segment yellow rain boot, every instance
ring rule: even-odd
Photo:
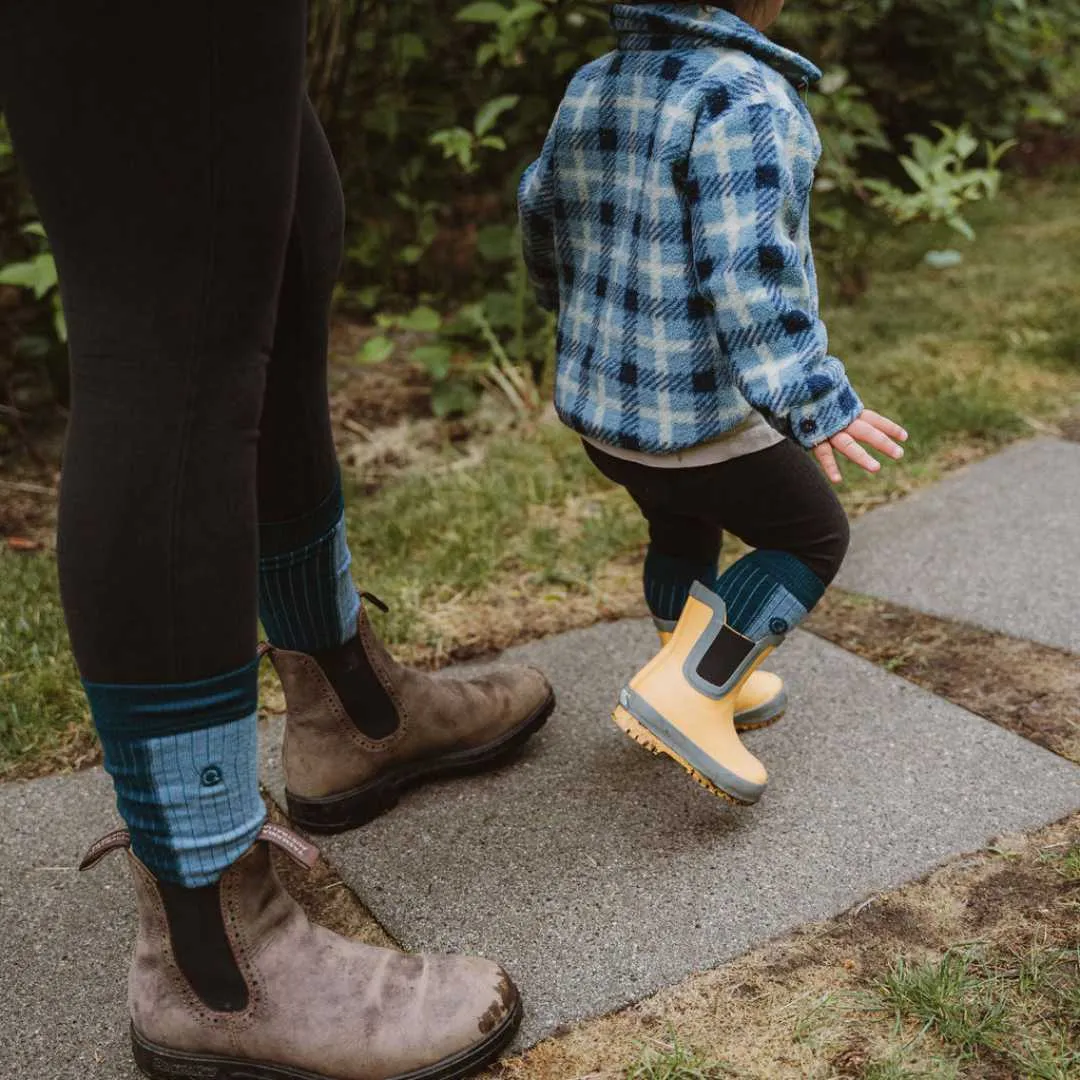
[[[756,669],[783,639],[774,635],[756,643],[738,633],[727,624],[724,600],[697,582],[668,644],[622,691],[613,719],[623,731],[655,753],[672,757],[709,791],[738,803],[751,804],[758,802],[768,782],[765,767],[743,746],[735,727],[735,708],[744,687]]]
[[[760,730],[778,722],[784,716],[788,703],[787,693],[783,680],[774,673],[756,670],[750,676],[739,691],[735,704],[734,722],[736,731],[741,732]],[[672,638],[677,623],[653,618],[662,646],[666,646]]]

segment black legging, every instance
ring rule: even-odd
[[[327,314],[341,255],[343,207],[336,167],[304,91],[306,4],[303,0],[185,0],[181,3],[124,0],[0,0],[0,100],[58,262],[70,337],[73,399],[61,490],[58,549],[62,591],[75,657],[86,680],[113,683],[174,683],[206,678],[248,664],[256,646],[258,522],[299,517],[326,498],[337,479],[326,392]]]
[[[848,549],[850,531],[846,513],[828,482],[807,453],[791,441],[784,441],[764,450],[710,466],[682,469],[654,468],[611,456],[586,443],[587,453],[603,474],[629,491],[649,523],[651,547],[655,552],[703,563],[717,562],[725,529],[754,548],[787,552],[804,562],[827,587],[838,573]]]

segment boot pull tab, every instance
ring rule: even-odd
[[[77,868],[80,872],[89,870],[109,854],[118,849],[130,849],[131,844],[129,831],[122,829],[117,829],[104,836],[92,845]]]
[[[260,661],[267,656],[273,654],[274,650],[273,646],[269,642],[263,641],[259,643],[257,650],[257,656]]]
[[[319,858],[319,852],[317,848],[286,828],[268,822],[261,829],[257,839],[267,842],[284,852],[300,866],[310,871],[314,868]]]
[[[389,613],[389,606],[378,597],[370,592],[362,591],[359,594],[362,599],[371,603],[384,614]]]

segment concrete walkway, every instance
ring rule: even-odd
[[[1007,634],[1080,653],[1080,573],[1076,564],[1080,549],[1080,444],[1042,437],[1014,447],[957,473],[910,497],[866,515],[854,526],[852,549],[838,581],[839,587],[876,596],[941,617],[966,621]]]
[[[394,813],[367,828],[322,844],[327,855],[389,931],[407,947],[476,951],[502,960],[521,982],[529,1009],[522,1042],[629,1002],[809,920],[826,917],[1006,832],[1036,827],[1080,808],[1080,768],[807,634],[796,634],[774,665],[789,681],[794,704],[782,724],[747,740],[770,768],[772,784],[759,807],[737,810],[704,793],[669,762],[651,757],[617,731],[607,717],[619,687],[656,647],[648,624],[630,621],[568,634],[515,650],[503,660],[538,663],[551,674],[561,707],[519,764],[485,777],[442,784],[409,795]],[[116,822],[107,777],[95,769],[77,776],[0,785],[0,1004],[4,1016],[0,1076],[31,1080],[130,1080],[123,984],[134,929],[123,860],[112,859],[85,876],[73,871],[86,845]],[[1075,552],[1079,509],[1066,493],[1080,488],[1080,447],[1040,440],[1009,451],[860,522],[847,586],[1076,649],[1080,579],[1065,572],[1068,551]],[[264,772],[271,787],[280,790],[276,740],[264,740]],[[1028,598],[1033,578],[1046,604]]]
[[[771,770],[771,787],[758,807],[740,810],[707,794],[673,764],[645,753],[610,723],[609,714],[621,684],[656,651],[651,625],[630,621],[579,631],[516,649],[503,659],[536,664],[550,673],[561,707],[520,764],[473,780],[445,782],[410,794],[394,812],[360,831],[322,841],[327,856],[387,930],[409,949],[468,950],[502,960],[520,982],[529,1004],[522,1042],[533,1042],[560,1027],[622,1006],[697,971],[710,968],[798,925],[837,914],[867,896],[921,875],[954,854],[976,850],[1002,832],[1031,829],[1080,808],[1080,768],[809,634],[796,634],[773,665],[788,681],[794,703],[783,723],[746,739]],[[281,786],[270,768],[272,790]]]

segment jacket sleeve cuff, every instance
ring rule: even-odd
[[[837,384],[825,394],[804,405],[792,409],[788,419],[790,436],[805,448],[810,449],[824,442],[843,430],[859,417],[864,410],[863,404],[844,375]]]

